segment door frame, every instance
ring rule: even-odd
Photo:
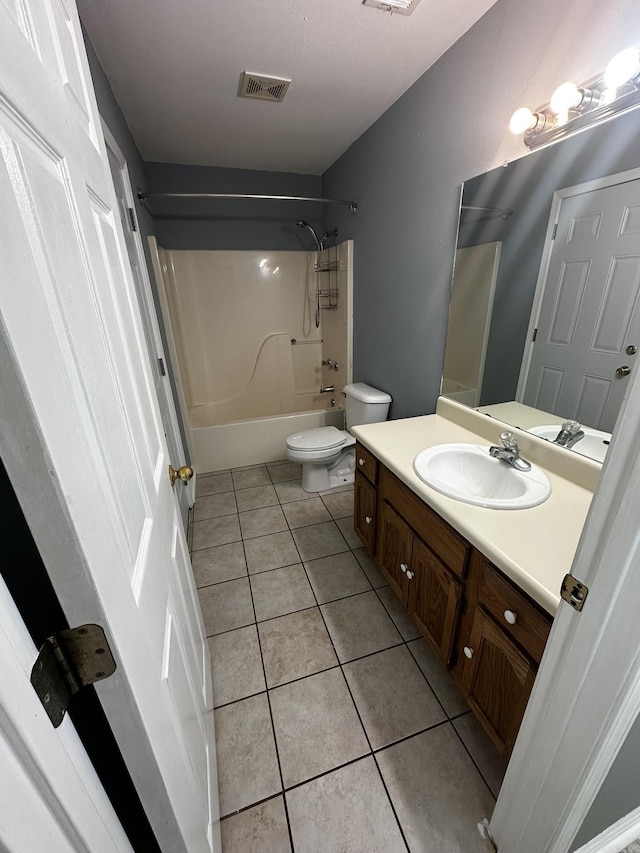
[[[640,624],[635,603],[640,595],[640,541],[637,524],[637,508],[640,504],[640,455],[637,448],[640,431],[640,376],[635,372],[623,402],[603,469],[570,571],[589,588],[589,596],[580,614],[561,601],[489,828],[499,851],[525,853],[567,853],[640,710]],[[640,837],[640,820],[634,830]]]
[[[547,278],[554,244],[554,230],[558,222],[563,201],[569,198],[640,179],[640,167],[602,177],[580,184],[556,190],[553,195],[542,255],[526,337],[518,382],[515,397],[516,401],[523,402],[525,390],[528,378],[534,347],[534,330],[537,329],[547,282]]]
[[[639,838],[638,829],[640,825],[640,806],[613,824],[587,843],[576,850],[575,853],[620,853],[624,848]]]

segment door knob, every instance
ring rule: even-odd
[[[616,376],[621,377],[629,375],[631,373],[631,369],[629,366],[625,365],[618,368],[617,368],[616,372]]]
[[[638,347],[635,345],[628,345],[625,349],[626,354],[630,355],[634,355],[638,352]]]
[[[177,479],[180,479],[185,486],[189,480],[193,477],[193,469],[189,466],[181,466],[178,470],[174,469],[172,465],[169,465],[168,471],[171,484],[173,488]]]

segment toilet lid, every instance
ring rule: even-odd
[[[294,450],[323,450],[338,447],[344,443],[346,439],[345,433],[332,426],[317,428],[308,430],[292,435],[288,437],[286,443],[288,447]]]

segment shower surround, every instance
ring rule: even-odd
[[[192,463],[202,472],[283,459],[286,436],[300,430],[328,425],[343,426],[342,387],[352,379],[352,240],[321,253],[321,272],[316,273],[317,252],[158,250],[183,407],[190,435]],[[320,327],[316,328],[316,285],[321,291]],[[321,365],[328,359],[340,366],[337,372]],[[335,393],[319,393],[322,385],[334,385]]]

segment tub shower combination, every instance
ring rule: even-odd
[[[300,221],[297,226],[311,230],[316,244],[312,252],[157,250],[177,369],[179,389],[190,433],[192,462],[200,472],[284,459],[286,438],[294,432],[329,425],[343,428],[344,412],[343,386],[352,380],[352,240],[329,246],[336,234],[327,232],[321,240],[308,222]]]

